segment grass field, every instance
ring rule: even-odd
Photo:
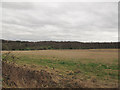
[[[48,50],[30,51],[11,51],[11,53],[20,58],[19,59],[17,62],[17,64],[22,65],[26,65],[31,67],[32,68],[36,69],[47,68],[49,71],[52,70],[56,71],[58,75],[61,75],[65,77],[76,79],[80,80],[91,85],[90,83],[92,82],[94,84],[101,84],[101,86],[105,87],[116,87],[118,82],[118,50],[116,49],[86,49],[84,50]],[[1,53],[5,53],[9,51],[4,51]],[[94,85],[93,86],[94,88]]]

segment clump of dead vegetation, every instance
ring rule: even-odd
[[[10,52],[6,52],[8,53],[3,53],[2,56],[2,62],[5,63],[16,63],[17,61],[18,59],[19,61],[19,57],[18,57],[12,53]]]

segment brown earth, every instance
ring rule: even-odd
[[[59,77],[58,79],[58,76],[52,73],[48,72],[44,70],[38,70],[40,71],[34,70],[32,70],[26,67],[21,67],[14,64],[8,63],[3,63],[2,65],[3,73],[2,71],[3,81],[3,88],[53,88],[58,87],[65,88],[63,87],[68,88],[66,87],[70,88],[74,87],[75,88],[82,88],[85,86],[79,82],[81,81],[76,81],[65,78],[64,78]]]

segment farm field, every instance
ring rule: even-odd
[[[66,78],[74,81],[80,81],[81,85],[82,85],[85,87],[104,87],[111,88],[118,87],[118,50],[116,49],[82,49],[80,50],[42,50],[24,51],[2,51],[3,55],[3,58],[5,53],[9,52],[19,58],[16,62],[16,64],[22,67],[24,66],[30,69],[35,70],[45,70],[49,72],[51,72],[58,76],[60,80],[62,77],[62,79]],[[68,82],[70,85],[68,86],[72,85]],[[7,87],[7,85],[4,86]]]

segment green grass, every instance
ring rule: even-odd
[[[118,77],[118,65],[114,64],[110,64],[94,63],[82,63],[79,61],[63,60],[65,61],[61,60],[57,59],[57,60],[48,59],[44,58],[45,59],[39,58],[35,58],[27,56],[22,56],[18,62],[18,63],[31,64],[31,65],[34,64],[42,66],[49,66],[47,67],[58,69],[62,71],[63,69],[63,73],[65,71],[73,71],[73,72],[77,70],[81,71],[82,73],[82,74],[90,76],[89,75],[97,76],[95,77],[97,77],[101,79],[105,79],[103,78],[108,77],[112,79],[117,79]],[[74,75],[78,74],[80,73],[74,73]]]
[[[117,64],[113,63],[112,64],[100,63],[98,59],[98,62],[94,62],[95,61],[94,59],[90,58],[90,59],[86,57],[87,58],[77,58],[73,59],[72,57],[72,59],[68,58],[66,59],[60,58],[53,56],[48,56],[50,57],[44,56],[39,56],[39,54],[37,55],[32,54],[28,55],[26,52],[25,54],[15,55],[14,53],[14,58],[16,57],[20,58],[16,61],[16,63],[21,64],[26,64],[33,65],[33,64],[39,67],[40,66],[52,68],[54,67],[56,69],[60,71],[60,73],[64,74],[65,75],[69,75],[69,76],[71,75],[78,76],[78,79],[81,75],[88,78],[94,76],[98,79],[104,80],[105,78],[113,80],[117,80],[118,78],[118,71],[119,69]],[[11,56],[13,55],[10,55],[10,57],[7,57],[8,61],[14,61]],[[4,59],[6,54],[4,54],[2,58]],[[80,61],[86,61],[86,63],[82,62]],[[118,61],[116,60],[118,59],[114,60],[114,62]],[[94,61],[92,62],[90,61]],[[71,72],[73,73],[70,73]]]
[[[5,51],[2,58],[6,60],[11,62],[16,61],[16,62],[18,65],[27,67],[34,70],[38,70],[45,69],[45,70],[53,73],[59,77],[57,78],[64,78],[76,80],[81,81],[83,81],[83,83],[91,83],[91,85],[93,84],[106,86],[107,85],[113,87],[111,86],[116,86],[118,82],[118,79],[120,79],[120,77],[118,77],[118,70],[120,70],[120,69],[118,66],[118,52],[114,50],[99,50],[95,49],[97,50],[48,50],[30,51],[11,51],[11,56],[6,58],[5,57],[4,55],[7,55],[8,51]],[[15,60],[12,58],[15,58],[17,57],[19,58]],[[14,55],[14,57],[10,57],[13,55]]]

